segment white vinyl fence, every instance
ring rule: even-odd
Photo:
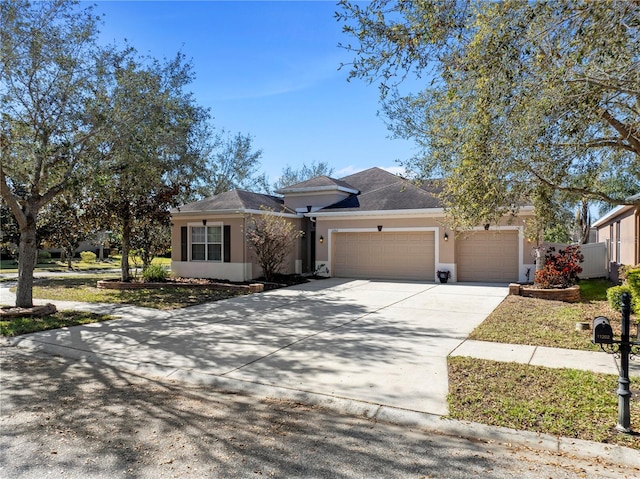
[[[580,246],[580,251],[584,257],[584,261],[580,265],[583,271],[578,275],[582,279],[605,277],[609,276],[608,266],[609,262],[607,244],[603,242],[601,243],[591,243],[578,245]],[[570,246],[567,244],[560,244],[556,243],[548,244],[545,243],[544,247],[554,247],[558,250]]]
[[[608,259],[607,245],[604,243],[590,243],[581,245],[580,248],[581,252],[584,256],[584,260],[581,266],[583,270],[579,277],[582,279],[604,277],[608,277],[609,274],[608,267],[609,260]]]

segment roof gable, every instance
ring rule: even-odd
[[[277,211],[282,211],[284,207],[283,199],[275,196],[240,190],[232,190],[184,205],[171,211],[173,213],[184,212],[182,213],[195,212],[243,211],[254,210],[265,208]],[[285,212],[294,213],[294,212],[285,208]]]
[[[353,194],[359,192],[353,186],[342,180],[335,179],[327,176],[318,176],[280,189],[277,192],[285,195],[294,193],[298,193],[302,194],[335,190]]]
[[[396,175],[377,167],[374,167],[342,178],[343,181],[351,185],[357,189],[362,193],[364,193],[397,183],[403,180]]]
[[[349,176],[342,180],[358,188],[361,192],[359,196],[351,196],[339,202],[322,209],[321,212],[338,211],[375,211],[441,208],[442,206],[435,194],[439,189],[436,182],[431,181],[423,183],[419,186],[407,180],[379,168],[372,168]]]

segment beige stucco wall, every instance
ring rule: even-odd
[[[452,273],[455,282],[456,260],[455,254],[456,232],[445,226],[444,217],[400,217],[384,216],[356,219],[352,217],[334,218],[329,218],[318,216],[316,224],[316,265],[325,264],[329,269],[329,275],[331,275],[331,265],[330,260],[332,239],[330,234],[337,232],[364,230],[377,230],[378,225],[382,225],[382,231],[412,230],[435,230],[436,269],[449,269]],[[526,239],[524,234],[525,220],[529,215],[523,215],[510,220],[506,219],[499,225],[490,227],[493,229],[499,228],[517,229],[520,233],[519,279],[527,282],[527,271],[529,275],[529,279],[533,279],[534,259],[531,254],[534,244]],[[447,233],[448,240],[444,240],[444,233]],[[325,241],[320,243],[321,235]]]
[[[255,255],[247,246],[244,237],[250,215],[225,215],[197,214],[199,215],[177,216],[172,217],[171,235],[172,251],[172,271],[178,276],[228,279],[235,281],[246,281],[260,277],[262,272],[256,260]],[[181,226],[201,226],[203,218],[207,220],[207,226],[218,224],[230,226],[231,244],[230,263],[202,261],[181,261]],[[298,240],[294,248],[283,265],[282,272],[286,274],[296,273],[299,266],[298,258],[300,254],[300,240]],[[286,219],[294,224],[296,229],[300,229],[300,219]],[[189,240],[190,245],[190,231],[188,230]]]
[[[618,264],[633,265],[640,263],[640,248],[639,244],[640,230],[640,207],[635,207],[627,210],[618,215],[613,217],[603,224],[598,227],[598,242],[608,242],[609,246],[609,254],[611,261]],[[617,223],[620,222],[620,238],[617,237]],[[617,242],[620,241],[619,256],[617,253]]]

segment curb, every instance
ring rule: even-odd
[[[235,379],[189,370],[171,368],[151,363],[138,363],[114,356],[103,357],[83,350],[49,344],[25,338],[13,338],[3,345],[21,349],[79,359],[94,363],[100,363],[147,377],[221,389],[227,391],[245,394],[262,399],[273,398],[292,401],[324,408],[341,414],[361,417],[372,420],[402,426],[414,427],[437,434],[479,441],[515,445],[562,454],[567,454],[581,459],[592,460],[596,458],[618,465],[640,469],[640,451],[627,447],[571,438],[445,418],[436,414],[402,409],[379,404],[261,383]]]

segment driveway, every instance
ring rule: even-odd
[[[130,307],[120,320],[26,335],[12,341],[18,346],[36,349],[177,380],[241,389],[251,388],[296,397],[309,394],[330,401],[351,400],[353,404],[376,405],[440,415],[448,414],[446,399],[448,388],[446,358],[504,298],[508,291],[504,285],[444,284],[336,279],[332,278],[278,290],[166,312],[137,314]]]

